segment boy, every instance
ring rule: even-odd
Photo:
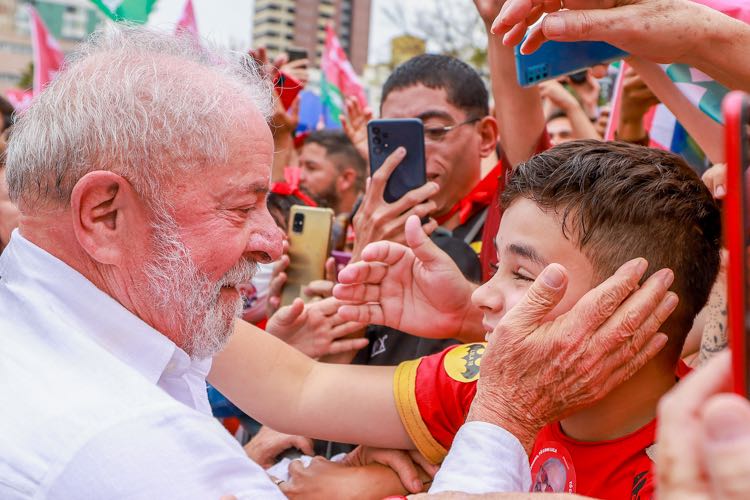
[[[524,294],[530,284],[549,262],[559,262],[571,272],[566,295],[547,320],[565,312],[587,291],[602,281],[624,262],[639,255],[649,262],[649,272],[666,267],[674,271],[673,289],[681,302],[661,329],[670,339],[663,351],[629,379],[596,404],[545,427],[538,435],[531,455],[532,491],[574,492],[599,498],[650,498],[655,490],[651,470],[657,400],[676,383],[675,372],[684,339],[697,313],[704,306],[718,270],[721,221],[716,203],[698,177],[681,159],[672,153],[621,143],[573,141],[536,156],[516,169],[501,199],[505,210],[496,241],[499,265],[493,278],[473,293],[472,300],[484,313],[484,328],[491,333],[502,317]],[[419,450],[431,461],[440,462],[465,418],[475,393],[484,345],[479,343],[451,347],[436,355],[400,364],[394,378],[394,392],[402,421]]]

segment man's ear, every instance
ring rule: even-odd
[[[143,203],[129,182],[118,174],[108,171],[94,171],[86,174],[76,184],[71,195],[71,208],[74,232],[81,247],[98,263],[113,265],[119,263],[133,242],[134,232],[139,227],[144,227],[145,215]]]
[[[357,173],[353,168],[347,167],[340,172],[337,181],[337,185],[339,192],[343,193],[351,189],[355,185],[357,177]]]
[[[480,135],[480,157],[485,158],[493,153],[496,148],[498,140],[498,127],[496,119],[492,116],[486,116],[480,120],[478,124],[478,128]]]

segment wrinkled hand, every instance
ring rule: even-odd
[[[744,499],[750,497],[750,404],[747,399],[734,394],[720,394],[730,390],[732,381],[730,352],[720,354],[681,381],[660,401],[658,413],[658,445],[656,451],[656,470],[659,498],[664,500],[701,499]]]
[[[436,182],[428,182],[424,185],[410,191],[398,200],[392,203],[388,203],[383,199],[388,179],[406,154],[403,147],[399,147],[385,161],[375,174],[371,177],[359,208],[353,219],[353,226],[355,238],[352,260],[358,261],[362,250],[368,243],[384,240],[404,243],[404,225],[407,218],[412,215],[422,218],[427,216],[435,210],[438,205],[429,198],[437,194],[439,187]],[[423,226],[428,235],[437,228],[437,222],[432,219]]]
[[[679,61],[692,50],[693,45],[699,41],[700,37],[685,36],[685,26],[690,25],[690,18],[701,11],[689,2],[678,0],[565,0],[564,5],[567,10],[560,11],[563,2],[556,0],[508,0],[493,23],[492,32],[504,36],[503,43],[513,45],[520,43],[529,26],[537,21],[544,12],[552,13],[545,18],[540,25],[534,27],[521,48],[524,53],[534,52],[545,40],[569,41],[596,40],[608,42],[634,55],[641,56],[656,62],[670,62]],[[644,29],[648,23],[658,23],[659,29]]]
[[[715,164],[703,174],[702,179],[704,183],[715,198],[719,200],[724,198],[726,194],[726,164]]]
[[[305,454],[310,455],[314,454],[312,440],[304,437],[285,434],[275,431],[266,426],[262,426],[258,432],[244,447],[244,449],[248,457],[265,469],[274,465],[278,456],[289,448],[297,448]]]
[[[543,271],[520,302],[509,311],[489,336],[487,348],[483,357],[476,395],[467,419],[494,423],[513,433],[530,453],[536,435],[541,428],[599,400],[615,387],[631,376],[660,351],[667,341],[667,336],[656,331],[677,306],[677,295],[667,291],[673,280],[672,270],[664,269],[656,272],[638,288],[638,284],[647,267],[645,259],[635,259],[625,264],[611,277],[582,297],[571,310],[548,322],[543,320],[562,298],[567,287],[567,271],[560,264],[552,264]]]
[[[358,446],[343,459],[342,463],[351,466],[362,466],[377,463],[387,466],[397,473],[405,489],[413,493],[418,493],[424,490],[426,480],[430,482],[440,468],[436,465],[432,464],[416,450],[409,451],[373,448],[362,446]]]
[[[266,331],[313,358],[363,349],[369,342],[364,338],[344,338],[357,332],[363,331],[364,324],[345,320],[338,312],[341,302],[332,297],[318,301],[304,304],[301,299],[296,299],[291,305],[283,307],[276,312],[269,320],[266,327]]]
[[[358,152],[366,161],[369,160],[369,155],[367,133],[367,124],[373,117],[373,112],[369,107],[363,108],[356,97],[350,96],[345,99],[346,110],[346,114],[339,116],[344,132],[353,144]]]
[[[421,227],[419,217],[413,216],[407,219],[405,233],[408,247],[391,242],[382,241],[370,245],[362,251],[362,261],[351,264],[339,273],[339,284],[334,287],[334,296],[348,304],[341,307],[338,313],[345,319],[362,323],[383,325],[423,337],[450,337],[460,330],[472,307],[469,298],[475,287],[462,274],[452,259],[429,239]]]

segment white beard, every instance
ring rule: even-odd
[[[179,346],[194,359],[207,358],[222,350],[231,336],[235,319],[242,311],[242,301],[238,294],[237,301],[223,304],[219,302],[221,287],[233,286],[250,281],[257,270],[256,262],[242,259],[215,283],[197,268],[190,255],[189,250],[181,240],[176,222],[165,209],[157,207],[152,225],[155,256],[143,267],[148,283],[148,291],[160,313],[166,316],[167,324],[178,326]]]

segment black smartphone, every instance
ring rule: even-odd
[[[370,167],[371,176],[381,167],[386,158],[399,147],[404,147],[406,151],[406,156],[396,168],[388,180],[384,194],[384,200],[389,203],[393,203],[408,192],[425,184],[426,180],[426,167],[424,145],[424,128],[421,120],[413,118],[405,119],[385,119],[373,120],[368,123],[368,140]]]

